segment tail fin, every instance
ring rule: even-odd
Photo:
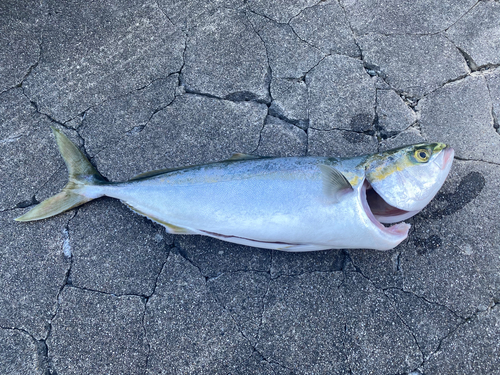
[[[58,214],[85,203],[97,197],[95,196],[89,197],[78,193],[78,190],[86,185],[101,185],[107,183],[95,168],[90,163],[83,153],[58,129],[52,127],[53,132],[56,139],[59,150],[66,164],[69,174],[69,181],[61,192],[45,200],[23,215],[15,219],[17,221],[32,221],[44,219]]]

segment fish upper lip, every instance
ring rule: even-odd
[[[443,154],[444,153],[442,157],[437,161],[436,162],[441,170],[445,169],[448,164],[449,164],[450,160],[453,160],[454,156],[454,149],[449,146],[442,150]]]

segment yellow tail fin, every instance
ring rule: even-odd
[[[93,199],[77,193],[76,190],[86,185],[102,185],[107,183],[95,168],[90,163],[83,153],[58,129],[52,127],[53,132],[56,139],[59,150],[66,164],[69,174],[69,181],[61,192],[45,200],[23,215],[15,219],[17,221],[31,221],[44,219],[58,214],[85,203]]]

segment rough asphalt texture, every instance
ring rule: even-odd
[[[455,374],[500,374],[500,2],[491,0],[324,0],[208,0],[178,0],[30,1],[2,0],[0,8],[0,374]],[[48,126],[60,128],[85,151],[94,165],[110,180],[124,180],[148,170],[221,160],[236,152],[281,156],[304,155],[353,156],[424,140],[450,143],[457,151],[453,170],[440,193],[422,213],[408,221],[413,225],[408,239],[392,251],[336,250],[299,254],[255,249],[197,236],[170,236],[160,226],[133,213],[117,201],[103,198],[51,219],[27,224],[12,221],[28,208],[59,191],[68,176]]]

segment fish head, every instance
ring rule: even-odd
[[[455,151],[443,143],[422,143],[402,147],[370,156],[365,163],[365,176],[368,184],[367,191],[368,201],[373,213],[378,220],[385,223],[395,222],[413,216],[425,207],[437,193],[443,184],[451,168]]]

